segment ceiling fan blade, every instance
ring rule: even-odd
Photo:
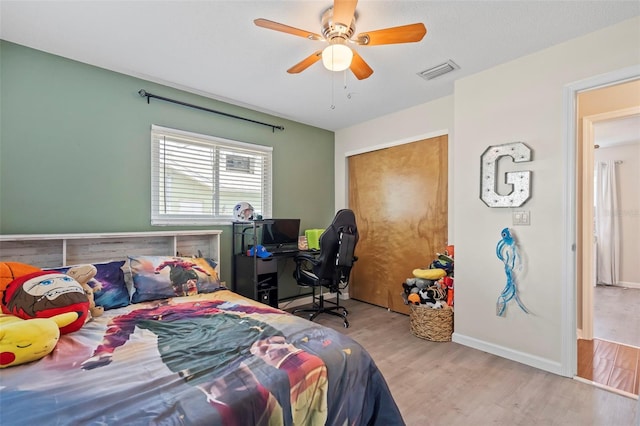
[[[322,54],[322,50],[320,50],[315,52],[311,55],[304,59],[300,62],[288,69],[287,72],[292,74],[299,73],[303,71],[321,59]]]
[[[279,23],[265,19],[260,18],[254,20],[254,25],[264,28],[282,32],[298,36],[312,40],[323,40],[322,36],[318,34]]]
[[[425,25],[420,23],[406,25],[373,31],[358,34],[355,40],[358,44],[370,46],[373,45],[379,45],[403,43],[416,42],[421,41],[427,31]]]
[[[356,51],[352,49],[353,51],[353,58],[350,67],[350,69],[359,81],[367,78],[372,75],[373,71],[372,69],[362,58]]]
[[[348,28],[351,23],[354,16],[357,3],[357,0],[334,0],[333,13],[333,22],[343,24]]]

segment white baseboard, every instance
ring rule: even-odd
[[[508,359],[562,376],[562,368],[561,363],[504,347],[453,332],[452,341],[456,343],[486,352],[498,356]]]
[[[640,289],[640,283],[630,282],[619,281],[615,286],[621,287],[625,287],[630,288]]]

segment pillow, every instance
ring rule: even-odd
[[[3,312],[27,320],[35,318],[49,318],[60,314],[73,312],[75,320],[60,328],[60,333],[64,334],[79,330],[88,318],[89,306],[89,300],[81,284],[68,275],[54,271],[38,271],[18,277],[6,286],[2,307]]]
[[[125,260],[93,264],[97,271],[96,275],[87,283],[94,289],[94,300],[96,306],[101,306],[106,310],[122,307],[130,304],[130,297],[125,278],[123,267],[126,261]],[[66,274],[68,270],[78,265],[50,269]]]
[[[60,328],[77,320],[78,312],[67,312],[48,318],[37,318],[26,320],[10,315],[0,316],[0,328],[3,332],[0,336],[0,369],[41,359],[53,351],[60,337]]]
[[[10,282],[19,277],[27,274],[33,272],[40,271],[41,269],[35,266],[18,262],[0,262],[0,300],[1,302],[4,291]]]
[[[212,259],[177,257],[155,256],[135,256],[129,258],[134,290],[130,302],[135,303],[152,300],[166,299],[171,297],[213,292],[221,287],[219,278],[215,270],[216,263]]]

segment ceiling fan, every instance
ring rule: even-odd
[[[332,71],[341,71],[349,68],[359,80],[367,79],[374,71],[350,45],[368,46],[416,42],[421,41],[427,31],[423,23],[418,23],[360,33],[354,37],[356,18],[355,10],[358,0],[334,0],[334,5],[323,13],[321,20],[321,31],[322,35],[261,18],[253,20],[257,26],[298,36],[313,40],[327,41],[330,45],[313,53],[287,70],[288,73],[300,73],[321,59],[326,68]]]

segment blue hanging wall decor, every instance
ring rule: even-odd
[[[515,277],[515,269],[521,267],[521,259],[514,239],[509,228],[504,228],[501,232],[501,238],[496,247],[496,254],[499,260],[503,261],[506,277],[506,285],[502,292],[499,296],[496,303],[496,315],[505,317],[507,304],[514,298],[518,305],[527,315],[529,312],[519,298]]]

